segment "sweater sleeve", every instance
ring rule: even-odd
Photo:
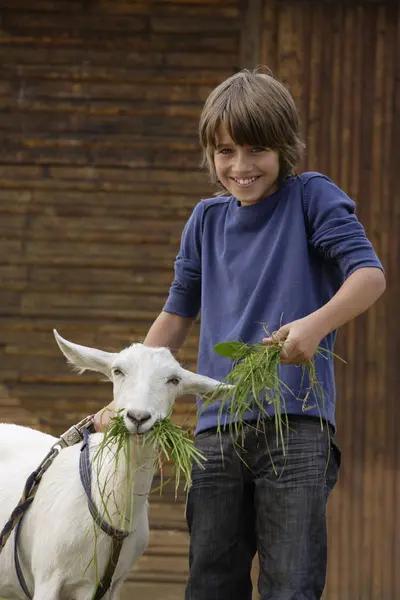
[[[357,269],[365,267],[375,267],[383,270],[382,265],[366,235],[365,231],[355,214],[355,203],[337,186],[328,178],[319,174],[314,174],[304,182],[304,208],[309,231],[311,245],[318,251],[328,258],[336,261],[345,279]]]
[[[180,249],[175,261],[174,269],[175,271],[175,276],[169,291],[169,295],[163,310],[167,312],[179,315],[184,317],[195,318],[199,313],[201,301],[201,245],[202,223],[204,207],[201,201],[195,208],[186,224],[182,234]]]

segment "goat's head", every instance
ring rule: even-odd
[[[195,394],[202,395],[214,393],[222,385],[219,381],[188,371],[182,367],[167,348],[154,348],[135,343],[117,354],[75,344],[63,338],[54,330],[56,341],[69,362],[81,373],[87,369],[103,373],[113,384],[116,410],[122,409],[125,423],[129,432],[142,434],[151,429],[155,422],[166,418],[170,413],[174,402],[177,397],[187,394]]]

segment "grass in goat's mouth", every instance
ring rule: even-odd
[[[151,429],[143,433],[133,435],[126,428],[121,410],[116,416],[111,419],[101,443],[98,448],[94,457],[94,463],[100,460],[105,450],[112,448],[117,462],[119,454],[123,452],[127,461],[130,461],[130,443],[133,436],[141,447],[148,445],[154,448],[155,454],[154,469],[159,468],[162,478],[162,467],[165,462],[172,462],[175,470],[175,488],[176,494],[183,476],[186,488],[191,486],[191,471],[194,462],[203,469],[203,463],[206,459],[203,454],[196,449],[194,442],[180,426],[172,422],[169,417],[155,422]]]

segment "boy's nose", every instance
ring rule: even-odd
[[[242,155],[238,155],[235,160],[232,166],[232,171],[235,176],[240,177],[244,177],[250,173],[252,168],[252,161],[247,157]]]

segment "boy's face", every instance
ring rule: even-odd
[[[216,136],[217,147],[214,153],[214,163],[218,180],[243,206],[254,204],[276,191],[279,172],[279,156],[277,152],[264,147],[245,145],[237,145],[230,136],[225,126],[221,125]]]

